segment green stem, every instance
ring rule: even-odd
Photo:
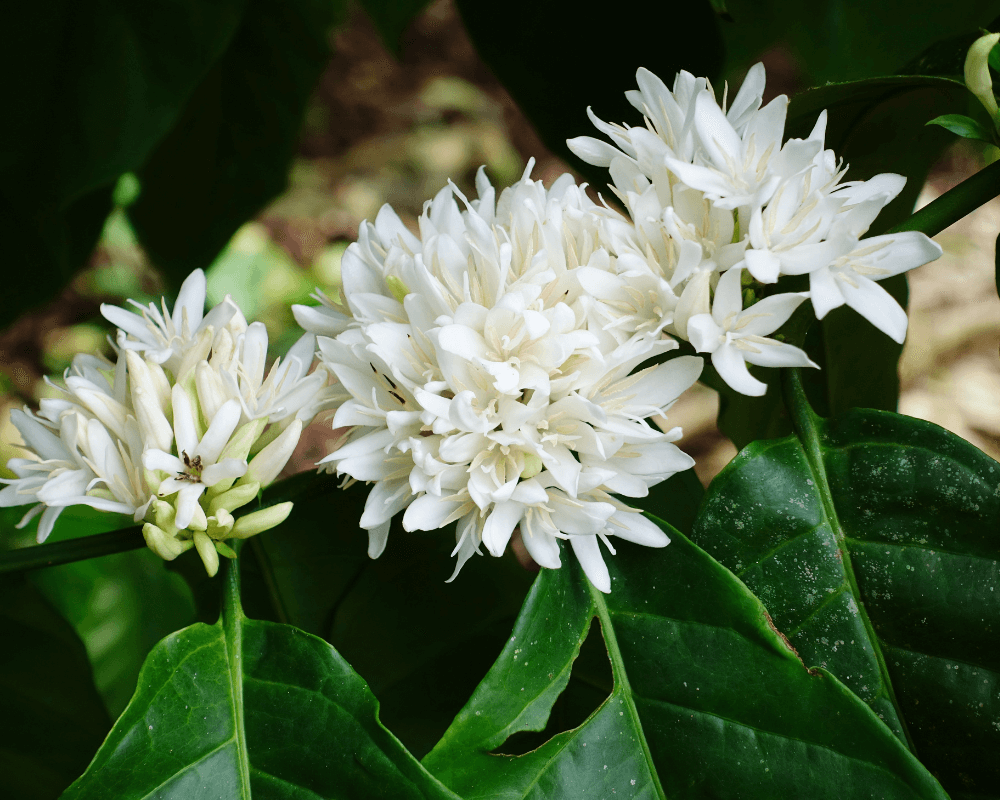
[[[240,571],[238,559],[226,559],[223,578],[223,595],[222,608],[219,624],[223,631],[232,691],[233,714],[235,720],[236,750],[238,762],[241,798],[251,798],[249,757],[246,738],[243,687],[243,664],[242,641],[243,623],[245,619],[240,602]],[[238,551],[242,543],[236,540],[234,549]]]
[[[39,545],[0,553],[0,574],[30,570],[88,559],[145,547],[145,541],[139,527],[130,527],[125,529],[63,541]]]
[[[892,229],[887,233],[897,233],[905,231],[920,231],[929,236],[935,235],[972,212],[1000,194],[1000,161],[997,161],[954,187]]]

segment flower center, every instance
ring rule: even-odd
[[[177,480],[186,481],[193,483],[201,483],[201,474],[204,467],[201,456],[196,454],[192,459],[185,451],[181,451],[181,459],[185,467],[185,471],[177,473]]]

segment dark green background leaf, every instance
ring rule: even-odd
[[[82,265],[93,249],[110,208],[110,191],[120,174],[139,167],[174,123],[189,94],[227,44],[242,15],[244,0],[207,4],[191,0],[141,4],[111,1],[96,5],[66,3],[22,4],[8,8],[0,46],[8,113],[0,137],[0,235],[6,243],[8,300],[0,313],[0,327],[5,327],[23,310],[53,297]]]
[[[71,627],[22,575],[5,576],[0,586],[0,721],[0,795],[9,800],[48,800],[56,797],[84,769],[110,727],[111,721],[94,686],[90,666],[83,645]]]
[[[830,668],[902,738],[913,741],[916,753],[949,790],[978,792],[980,797],[999,797],[1000,764],[993,756],[1000,746],[1000,650],[995,646],[1000,629],[1000,493],[1000,465],[968,443],[934,425],[894,414],[865,410],[827,421],[806,414],[798,426],[800,436],[751,444],[725,468],[711,485],[694,532],[694,539],[739,576],[760,597],[807,664]]]
[[[330,56],[328,38],[331,26],[343,16],[343,0],[249,0],[246,14],[226,53],[214,66],[185,107],[180,120],[138,174],[143,191],[128,211],[140,240],[155,265],[161,269],[177,284],[193,269],[209,265],[239,227],[285,188],[306,104]]]
[[[743,798],[946,797],[934,780],[868,708],[827,672],[809,672],[770,626],[764,608],[739,580],[673,529],[671,546],[654,552],[623,542],[608,560],[613,588],[608,597],[593,590],[568,552],[561,570],[542,570],[503,653],[435,750],[425,758],[425,765],[465,798],[575,798],[589,795],[635,797],[738,797]],[[518,756],[488,755],[514,731],[540,727],[593,616],[599,618],[616,679],[613,693],[581,727],[559,734],[533,752]]]
[[[640,14],[604,13],[598,19],[565,0],[512,0],[501,7],[476,0],[457,0],[458,9],[477,51],[531,121],[546,146],[587,177],[599,191],[609,182],[606,170],[586,165],[569,152],[565,139],[595,132],[585,113],[590,105],[600,118],[613,122],[635,119],[636,111],[625,99],[624,92],[635,87],[636,68],[644,66],[670,82],[677,71],[683,69],[715,79],[720,73],[723,55],[718,19],[708,0],[689,0],[683,3],[660,3],[643,5]],[[595,55],[603,47],[613,48],[614,58]]]
[[[34,572],[31,579],[73,626],[86,645],[93,668],[95,682],[103,697],[112,719],[120,714],[134,692],[140,668],[152,647],[166,635],[194,621],[194,609],[190,593],[180,578],[169,571],[163,561],[148,549],[143,549],[57,566]]]
[[[183,800],[262,797],[279,798],[330,797],[387,798],[452,798],[378,721],[378,702],[348,663],[325,642],[289,626],[246,619],[238,605],[239,582],[231,573],[227,578],[225,611],[216,625],[197,624],[169,636],[154,648],[140,675],[138,691],[84,775],[65,793],[64,798],[134,798],[150,796]]]
[[[957,4],[915,4],[906,0],[883,0],[877,3],[859,3],[848,0],[817,0],[808,4],[791,0],[727,0],[727,9],[732,22],[721,25],[727,56],[727,74],[739,73],[768,53],[792,71],[801,71],[801,80],[808,85],[819,85],[831,81],[846,81],[893,74],[903,65],[914,61],[930,46],[943,39],[961,36],[972,36],[964,45],[966,50],[980,27],[988,25],[997,14],[997,3],[984,0],[972,0]]]

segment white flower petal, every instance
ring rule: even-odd
[[[763,396],[767,390],[767,385],[752,376],[747,369],[745,361],[740,352],[735,346],[727,344],[716,350],[712,355],[712,363],[721,378],[732,388],[745,395],[752,396]]]
[[[877,328],[901,345],[905,339],[907,327],[907,318],[906,313],[899,304],[886,290],[876,283],[861,276],[855,276],[856,287],[845,281],[839,281],[840,289],[844,296],[846,303]]]
[[[595,588],[606,594],[611,592],[611,584],[609,572],[601,554],[597,536],[592,535],[586,536],[570,536],[569,541],[575,555],[586,575]]]

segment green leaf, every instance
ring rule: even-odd
[[[228,562],[223,612],[217,625],[197,624],[172,634],[154,648],[142,670],[135,696],[85,773],[63,796],[68,800],[83,798],[134,798],[151,796],[184,800],[263,797],[276,798],[334,797],[383,798],[453,798],[378,721],[378,702],[352,667],[325,642],[290,626],[247,619],[239,606],[239,581],[234,562]]]
[[[994,70],[1000,72],[1000,42],[991,49],[988,58],[988,65]]]
[[[194,609],[190,593],[179,577],[168,571],[162,559],[147,549],[120,553],[40,570],[31,575],[33,582],[72,625],[85,644],[94,672],[94,679],[112,719],[123,711],[135,689],[137,676],[146,657],[154,645],[166,635],[194,621]]]
[[[470,559],[453,583],[445,583],[453,570],[454,531],[406,532],[394,525],[384,553],[375,561],[367,556],[368,535],[358,524],[370,487],[357,484],[346,490],[337,489],[332,479],[319,479],[326,488],[298,501],[287,523],[252,540],[252,554],[257,557],[262,581],[275,605],[275,618],[326,638],[353,666],[381,700],[383,720],[415,754],[424,755],[440,737],[495,658],[507,637],[533,576],[519,566],[511,553],[501,560],[488,556]]]
[[[138,173],[143,192],[128,212],[140,240],[156,267],[162,268],[176,285],[193,269],[209,265],[241,225],[284,189],[308,100],[330,56],[328,32],[343,13],[344,0],[249,0],[246,14],[226,53],[213,67],[187,103],[180,120]]]
[[[227,44],[241,16],[244,0],[206,4],[191,0],[141,5],[113,0],[95,7],[69,3],[23,4],[11,9],[1,36],[6,108],[12,109],[0,134],[0,230],[7,247],[7,286],[10,296],[0,312],[0,327],[6,326],[23,310],[53,297],[89,257],[111,206],[110,192],[121,173],[137,169],[174,123],[189,94]]]
[[[11,576],[0,583],[0,717],[0,795],[9,800],[46,800],[56,797],[83,770],[110,727],[110,720],[95,689],[86,652],[72,628],[23,576]]]
[[[902,65],[910,63],[940,40],[971,34],[990,22],[997,12],[995,3],[981,0],[952,4],[922,4],[918,7],[907,0],[884,0],[878,3],[861,4],[839,0],[818,0],[812,4],[791,0],[726,0],[733,23],[722,27],[727,57],[727,75],[738,73],[762,58],[770,58],[784,69],[784,80],[807,85],[821,85],[830,81],[855,80],[897,73]]]
[[[885,412],[858,410],[828,421],[815,416],[804,403],[800,387],[791,386],[796,436],[749,445],[718,475],[707,494],[692,538],[739,576],[760,597],[807,664],[827,667],[873,708],[901,740],[911,741],[921,759],[949,790],[978,792],[984,797],[998,797],[1000,765],[993,756],[1000,745],[1000,732],[994,722],[1000,715],[1000,660],[995,642],[1000,629],[1000,569],[997,564],[1000,523],[1000,465],[968,443],[933,424]]]
[[[959,137],[981,141],[991,144],[995,144],[993,133],[978,121],[962,114],[947,114],[934,118],[925,124],[930,125],[939,125]]]
[[[401,37],[415,17],[419,15],[428,4],[430,0],[361,0],[361,5],[372,20],[387,49],[395,55],[399,55],[400,41]]]
[[[588,105],[603,119],[617,122],[636,119],[637,113],[623,95],[635,86],[636,68],[647,67],[669,83],[680,68],[715,79],[719,75],[723,54],[718,18],[708,0],[643,5],[640,23],[630,14],[603,14],[597,29],[592,15],[580,13],[578,5],[560,0],[512,0],[501,7],[478,0],[457,0],[456,4],[477,51],[524,112],[547,147],[589,179],[601,192],[609,182],[607,170],[586,165],[568,150],[565,139],[583,135],[597,135],[586,115]],[[614,47],[614,57],[580,57],[587,46]],[[664,47],[663,31],[684,31],[683,36],[671,36],[670,45]]]
[[[862,702],[824,670],[807,671],[770,623],[763,606],[733,575],[675,530],[669,529],[673,543],[657,552],[623,542],[609,562],[613,589],[607,597],[594,590],[567,552],[561,570],[542,570],[502,654],[437,747],[425,758],[425,765],[464,798],[574,798],[586,796],[658,797],[837,798],[861,796],[946,798],[935,780]],[[577,649],[595,615],[600,622],[614,674],[614,691],[583,725],[557,735],[532,752],[517,756],[491,755],[511,733],[540,727],[565,681]]]

